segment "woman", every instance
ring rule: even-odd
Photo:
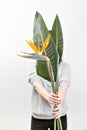
[[[34,73],[31,73],[29,76],[29,83],[33,86],[32,95],[31,103],[32,109],[31,126],[31,130],[48,130],[49,127],[51,129],[49,130],[53,130],[54,126],[54,118],[56,118],[60,117],[61,119],[63,130],[67,130],[67,105],[65,100],[66,92],[67,94],[67,89],[70,85],[70,66],[66,63],[62,61],[61,61],[58,67],[59,72],[58,75],[58,86],[57,84],[58,93],[56,94],[52,93],[52,89],[51,84],[50,82],[46,80]],[[57,108],[53,108],[54,103],[55,104],[57,105]]]

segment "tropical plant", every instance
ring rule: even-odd
[[[61,61],[62,60],[63,48],[63,37],[61,25],[58,15],[56,15],[51,31],[48,30],[44,21],[40,13],[38,12],[36,12],[34,21],[33,36],[33,42],[27,40],[27,42],[32,49],[36,53],[32,54],[24,52],[18,55],[27,58],[35,59],[37,60],[36,67],[36,71],[38,75],[51,82],[52,86],[52,89],[55,94],[57,92],[58,76],[58,65]],[[58,130],[62,130],[62,126],[60,118],[56,119],[55,117],[54,122],[54,130],[56,130],[56,123],[57,125]],[[55,105],[54,107],[56,107]]]

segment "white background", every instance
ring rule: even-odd
[[[87,130],[87,125],[86,121],[87,113],[87,100],[86,102],[87,96],[86,92],[87,90],[87,58],[86,60],[87,52],[87,0],[65,0],[67,1],[61,0],[62,1],[56,0],[31,0],[33,1],[25,0],[4,0],[1,2],[0,0],[0,130],[30,130],[30,120],[31,110],[30,106],[31,92],[31,87],[28,83],[27,79],[28,73],[32,70],[34,62],[33,61],[18,57],[16,54],[20,51],[25,51],[29,52],[29,48],[25,40],[28,39],[32,39],[32,35],[34,16],[36,11],[39,11],[43,17],[48,28],[51,29],[54,19],[57,13],[59,15],[63,30],[64,40],[64,54],[63,58],[65,62],[68,62],[71,66],[72,82],[67,94],[67,99],[69,108],[68,113],[68,130]]]

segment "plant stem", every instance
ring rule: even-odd
[[[56,91],[56,87],[57,83],[55,82],[54,81],[54,77],[52,68],[50,60],[49,59],[49,63],[47,63],[48,69],[49,74],[51,78],[52,88],[53,93],[54,93],[58,92]],[[56,130],[56,125],[58,130],[62,130],[62,128],[61,119],[59,117],[58,119],[54,118],[54,130]],[[59,58],[57,62],[59,63]],[[58,78],[58,73],[57,75],[57,80]],[[55,104],[54,107],[56,107]],[[46,56],[46,51],[45,54]],[[47,60],[47,62],[48,62],[48,61]],[[49,67],[50,67],[50,68],[49,69]],[[50,71],[49,72],[49,70],[50,70]],[[57,71],[58,71],[58,70],[57,69]]]
[[[56,130],[56,117],[54,120],[54,130]]]
[[[59,117],[57,120],[57,126],[58,130],[62,130],[62,126],[61,119]]]
[[[62,125],[60,117],[58,120],[59,120],[60,130],[62,130]]]

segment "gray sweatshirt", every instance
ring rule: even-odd
[[[32,93],[31,104],[32,110],[31,108],[33,117],[40,119],[50,119],[54,118],[52,114],[52,104],[48,103],[45,99],[38,94],[34,87],[34,84],[38,82],[40,84],[50,93],[52,92],[52,87],[50,82],[37,75],[35,72],[31,73],[30,72],[28,79],[29,83],[33,86]],[[58,67],[58,83],[57,87],[59,87],[57,88],[65,86],[68,87],[70,86],[70,78],[71,80],[70,72],[70,68],[69,64],[66,63],[62,61],[62,63],[61,61]],[[65,116],[63,115],[67,114],[67,109],[68,109],[66,101],[64,100],[62,104],[61,109],[62,113],[61,116]]]

